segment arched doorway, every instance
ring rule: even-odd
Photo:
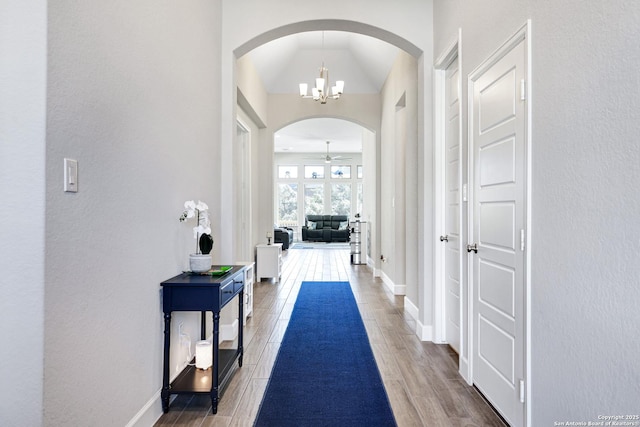
[[[376,170],[377,153],[374,132],[358,124],[345,120],[333,118],[313,118],[297,121],[276,131],[274,137],[274,214],[275,224],[290,227],[295,230],[295,240],[301,240],[300,228],[304,223],[307,214],[323,214],[346,215],[353,219],[357,215],[370,223],[376,223]]]
[[[375,130],[376,146],[380,147],[384,126],[395,130],[386,140],[393,141],[395,135],[410,138],[410,144],[398,154],[401,158],[394,159],[393,165],[387,168],[393,175],[389,179],[399,178],[392,188],[403,193],[400,207],[395,202],[395,197],[391,195],[388,200],[377,199],[379,213],[383,209],[400,211],[393,218],[408,224],[401,232],[393,236],[404,249],[404,255],[397,259],[394,253],[386,254],[387,265],[376,259],[376,267],[389,282],[399,284],[395,289],[406,290],[407,312],[417,320],[416,333],[421,339],[431,340],[433,325],[433,292],[429,277],[433,263],[433,221],[429,210],[432,205],[432,146],[424,143],[431,128],[431,37],[428,30],[413,44],[408,38],[397,35],[405,33],[401,25],[390,25],[395,32],[354,20],[323,20],[288,22],[286,17],[277,25],[260,25],[247,31],[248,37],[240,37],[223,47],[223,79],[222,83],[223,99],[234,99],[243,97],[243,102],[251,98],[237,82],[245,77],[237,72],[237,59],[259,45],[286,35],[315,30],[338,30],[370,35],[400,47],[413,64],[412,77],[415,81],[406,91],[406,97],[393,93],[383,95],[391,99],[393,112],[400,106],[409,108],[402,112],[407,128],[407,132],[397,129],[395,119],[390,119],[390,124],[381,124],[381,103],[361,102],[362,110],[376,110],[378,121],[367,127]],[[266,177],[273,173],[268,157],[272,159],[274,130],[291,121],[291,117],[284,117],[282,105],[289,102],[299,109],[299,117],[318,117],[326,114],[312,104],[299,104],[287,95],[297,98],[298,94],[269,94],[258,108],[264,107],[268,114],[268,122],[261,131],[259,156],[262,160],[260,167],[269,164],[269,170],[261,170],[261,176]],[[226,117],[234,117],[235,102],[230,106],[223,105],[222,124],[222,136],[221,159],[230,150],[226,140]],[[268,217],[257,228],[259,236],[273,225],[273,217]],[[273,200],[273,186],[261,198]],[[228,219],[232,223],[232,213],[221,213],[224,223]],[[231,165],[221,165],[222,175]],[[223,189],[223,193],[230,193],[234,189]],[[379,163],[375,168],[381,170]]]

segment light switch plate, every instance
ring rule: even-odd
[[[64,192],[78,192],[78,167],[77,160],[65,158],[64,161]]]

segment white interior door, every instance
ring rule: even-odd
[[[444,253],[445,339],[456,352],[460,353],[460,341],[461,337],[460,324],[460,268],[461,264],[460,241],[460,104],[459,96],[460,90],[460,76],[457,57],[445,70],[445,147],[444,163],[445,233],[441,240],[445,246]]]
[[[525,269],[524,240],[526,220],[526,208],[525,204],[526,178],[526,47],[525,41],[523,36],[508,48],[494,56],[470,76],[469,87],[470,91],[471,151],[470,165],[473,178],[472,229],[472,242],[477,248],[476,254],[471,247],[473,300],[473,382],[511,426],[524,426],[525,332]]]

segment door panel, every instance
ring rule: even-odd
[[[481,245],[504,249],[512,254],[515,250],[515,220],[516,208],[512,202],[506,200],[499,202],[486,202],[480,204],[478,216],[479,216],[478,241]]]
[[[520,95],[521,81],[525,79],[526,44],[522,41],[487,68],[470,78],[472,155],[470,165],[473,178],[472,241],[477,244],[477,253],[472,255],[472,272],[474,329],[473,382],[512,426],[524,426],[524,405],[520,402],[519,381],[525,378],[524,349],[525,334],[524,327],[524,253],[520,247],[520,234],[526,225],[525,198],[525,181],[526,105]]]
[[[480,358],[484,360],[489,365],[494,368],[497,374],[501,376],[504,381],[511,383],[515,383],[514,365],[515,349],[515,341],[512,334],[506,333],[500,326],[495,324],[488,319],[481,316],[479,318],[479,337],[481,337],[478,350]]]
[[[479,155],[481,168],[480,171],[480,180],[479,185],[484,188],[490,186],[511,183],[515,183],[515,173],[513,166],[515,163],[515,139],[513,135],[509,135],[506,139],[499,140],[496,142],[480,149]]]
[[[448,241],[444,242],[445,246],[444,253],[445,301],[445,334],[446,340],[455,351],[460,352],[460,245],[460,152],[460,133],[459,96],[460,78],[457,58],[447,68],[445,72],[445,104],[446,108],[445,143],[445,181],[444,185],[445,195],[445,233],[448,237]]]
[[[479,130],[481,134],[489,131],[493,128],[515,118],[516,112],[517,75],[515,67],[506,71],[503,75],[499,75],[494,78],[491,83],[479,91],[478,98],[479,104],[478,118]]]
[[[479,263],[479,270],[478,275],[480,279],[479,293],[478,297],[482,303],[492,308],[512,320],[515,318],[515,273],[513,269],[507,268],[502,265],[492,263],[485,260]]]

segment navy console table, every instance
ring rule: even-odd
[[[245,266],[233,266],[225,275],[218,276],[183,273],[161,283],[163,288],[164,342],[163,386],[161,396],[163,411],[168,413],[170,395],[188,393],[210,394],[213,414],[217,413],[220,389],[230,380],[235,361],[238,360],[238,365],[242,367],[243,345],[244,274]],[[169,383],[170,363],[169,359],[170,349],[170,333],[171,315],[172,311],[201,311],[201,339],[205,339],[206,311],[213,313],[213,336],[212,340],[213,366],[205,371],[188,364],[173,382]],[[237,349],[219,349],[219,322],[221,309],[233,299],[238,294],[239,308]],[[213,270],[219,269],[219,266],[213,266]]]

